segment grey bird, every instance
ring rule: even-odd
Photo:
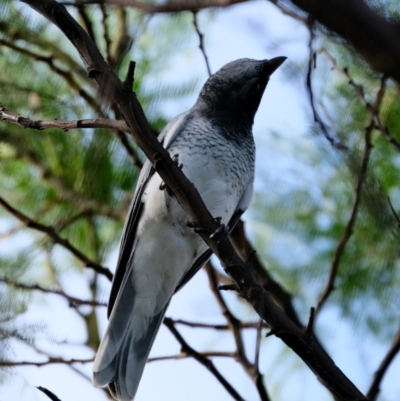
[[[172,296],[185,285],[210,257],[211,252],[203,240],[188,225],[188,217],[147,160],[142,169],[121,240],[119,258],[112,286],[108,308],[109,323],[94,362],[93,384],[98,388],[108,385],[113,396],[120,401],[128,401],[134,398],[153,343]],[[194,184],[211,214],[231,230],[250,203],[253,190],[255,151],[252,129],[254,118],[270,76],[284,61],[286,57],[278,57],[268,60],[240,59],[227,64],[209,78],[203,87],[196,103],[190,110],[178,116],[170,122],[159,136],[159,140],[181,167],[187,178]]]

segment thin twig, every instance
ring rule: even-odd
[[[180,344],[183,352],[188,354],[208,369],[234,399],[238,401],[245,401],[240,395],[218,370],[215,366],[212,361],[195,350],[190,346],[188,344],[184,339],[176,328],[172,320],[168,318],[164,318],[164,323],[171,332],[175,337]]]
[[[84,300],[66,294],[61,290],[49,289],[42,287],[38,284],[30,285],[19,283],[12,281],[4,277],[0,277],[0,282],[4,283],[10,286],[24,290],[33,291],[39,291],[45,293],[51,294],[55,294],[63,297],[68,300],[71,306],[78,306],[85,305],[97,307],[100,306],[106,306],[108,304],[92,300]]]
[[[45,234],[53,240],[53,242],[60,245],[72,253],[79,260],[84,263],[85,267],[92,269],[98,273],[103,275],[111,281],[113,276],[110,270],[97,263],[89,258],[83,253],[78,249],[71,244],[67,239],[60,237],[53,227],[44,225],[30,218],[24,214],[13,207],[0,196],[0,204],[9,212],[22,222],[28,227],[36,230]]]
[[[309,29],[309,40],[308,44],[309,52],[308,68],[306,78],[306,86],[309,97],[311,108],[313,115],[314,121],[318,124],[326,139],[330,142],[332,146],[340,150],[345,150],[346,146],[342,144],[329,133],[326,125],[323,121],[318,112],[315,105],[314,96],[312,85],[312,72],[316,66],[316,53],[313,48],[314,36],[314,21],[310,20],[308,23]]]
[[[369,389],[367,393],[368,400],[372,401],[376,400],[380,391],[380,386],[384,376],[395,357],[399,354],[400,350],[400,328],[399,328],[393,340],[392,344],[387,353],[383,359],[379,367],[376,371]]]
[[[318,53],[324,54],[327,58],[332,64],[332,68],[340,73],[345,76],[348,80],[349,85],[353,87],[358,97],[361,102],[366,108],[370,114],[373,120],[374,127],[381,132],[388,142],[394,146],[400,152],[400,142],[394,138],[387,127],[383,125],[381,119],[379,115],[379,111],[366,99],[362,85],[356,83],[353,78],[350,74],[347,68],[343,68],[339,66],[336,59],[325,49],[321,49]],[[387,77],[383,76],[381,79],[381,84],[376,98],[375,103],[381,103],[381,98],[384,96]]]
[[[32,51],[18,46],[14,43],[5,40],[0,38],[0,45],[8,47],[16,51],[33,59],[34,60],[43,62],[48,65],[51,70],[55,73],[63,78],[71,89],[72,89],[82,97],[96,112],[100,116],[104,116],[102,109],[93,96],[89,95],[76,80],[73,74],[69,70],[61,68],[55,64],[52,55],[45,56],[35,53]]]
[[[190,358],[193,356],[192,355],[186,352],[181,352],[180,354],[176,354],[167,356],[164,356],[149,358],[147,362],[155,362],[169,360],[177,360]],[[201,355],[206,358],[215,357],[232,358],[236,358],[237,354],[234,352],[211,351],[210,351],[206,352],[204,352],[198,353]]]
[[[237,361],[239,362],[243,369],[254,382],[258,391],[260,399],[263,401],[269,401],[270,399],[263,381],[262,375],[260,373],[257,365],[251,363],[246,354],[240,324],[241,322],[235,317],[233,315],[226,304],[218,288],[218,284],[216,276],[216,272],[210,261],[208,261],[205,266],[210,283],[211,289],[225,317],[232,332],[237,350]]]
[[[77,120],[33,120],[29,118],[21,116],[8,110],[0,104],[0,118],[4,121],[19,125],[25,128],[29,128],[39,130],[54,128],[60,129],[65,132],[72,129],[87,128],[100,128],[120,130],[120,131],[129,132],[129,129],[125,121],[119,120],[114,120],[102,118]]]
[[[45,394],[50,400],[55,401],[61,401],[54,393],[47,389],[41,386],[38,386],[37,389]]]
[[[173,320],[174,324],[178,324],[183,325],[190,327],[197,328],[201,328],[219,330],[230,330],[230,327],[228,325],[218,324],[209,324],[197,322],[189,322],[184,320],[176,319],[178,320]],[[259,325],[259,322],[245,322],[239,321],[240,328],[243,329],[258,329]],[[263,329],[268,327],[263,321],[262,325]]]
[[[231,5],[244,2],[249,0],[194,0],[170,1],[158,4],[134,0],[83,0],[80,4],[112,4],[124,7],[134,7],[139,9],[144,12],[153,14],[154,13],[164,13],[186,11],[194,11],[206,8],[215,7],[227,7]],[[65,1],[61,3],[70,6],[76,6],[76,3],[69,1]]]
[[[92,199],[85,198],[84,195],[70,187],[63,179],[61,176],[55,174],[51,169],[44,165],[43,161],[39,155],[38,155],[18,140],[18,136],[13,136],[11,139],[16,156],[25,160],[35,166],[40,172],[43,179],[57,189],[57,194],[60,199],[74,203],[81,212],[90,213],[94,213],[99,215],[106,216],[121,221],[123,221],[126,216],[126,209],[124,204],[123,207],[112,207],[105,203]]]
[[[0,118],[5,121],[11,123],[27,128],[41,130],[54,128],[63,130],[65,132],[72,129],[81,129],[98,128],[109,129],[117,138],[125,149],[134,165],[139,169],[141,169],[143,164],[140,159],[137,153],[129,141],[125,133],[130,131],[125,121],[121,120],[113,120],[104,118],[73,120],[34,120],[9,111],[0,103]]]
[[[106,59],[108,64],[111,65],[112,63],[111,46],[111,42],[107,26],[107,22],[108,16],[106,7],[102,4],[101,3],[100,8],[102,13],[102,17],[103,37],[105,42],[106,52]]]
[[[277,0],[267,0],[276,6],[282,13],[283,14],[288,16],[296,20],[305,24],[307,24],[307,17],[301,15],[296,12],[288,7],[278,2],[280,1]]]
[[[49,357],[48,361],[37,362],[39,361],[0,361],[0,367],[6,367],[29,366],[33,366],[40,367],[55,364],[60,364],[69,365],[77,363],[83,363],[81,364],[89,363],[93,363],[94,358],[80,359],[71,359],[67,360],[62,358],[54,357]]]
[[[211,69],[209,63],[208,57],[205,50],[204,43],[204,34],[202,34],[199,28],[197,18],[198,13],[197,11],[193,11],[193,24],[196,32],[199,38],[199,48],[203,56],[206,66],[208,74],[210,77],[212,74]]]
[[[365,129],[364,150],[354,192],[355,193],[352,208],[348,222],[336,248],[330,270],[328,281],[321,295],[315,310],[315,317],[317,317],[321,309],[333,291],[338,271],[341,258],[349,241],[352,236],[357,217],[359,207],[361,199],[362,188],[366,178],[367,170],[372,146],[372,132],[375,127],[374,115],[378,115],[380,107],[382,102],[385,84],[385,80],[381,80],[381,85],[378,91],[375,102],[373,106],[374,111],[371,115],[370,121]]]

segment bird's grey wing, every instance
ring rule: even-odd
[[[140,218],[143,207],[142,198],[145,189],[155,170],[150,162],[146,160],[139,176],[134,196],[130,206],[127,219],[124,228],[120,244],[119,256],[116,269],[113,280],[108,306],[107,316],[110,317],[115,302],[128,268],[130,259],[134,251],[137,225]],[[180,131],[187,120],[187,113],[183,113],[175,118],[167,125],[158,138],[165,148],[173,141]]]
[[[167,305],[156,315],[150,318],[146,333],[138,339],[133,336],[138,318],[134,313],[134,307],[136,295],[135,290],[132,284],[133,256],[135,252],[136,232],[143,210],[143,204],[142,200],[147,184],[156,171],[147,160],[139,177],[135,193],[121,240],[120,251],[117,267],[112,286],[108,311],[109,323],[95,359],[93,367],[93,382],[95,386],[102,387],[108,384],[111,390],[117,393],[120,400],[131,400],[135,395],[148,355],[166,311]],[[158,138],[163,145],[170,143],[179,133],[182,127],[184,114],[171,121]]]
[[[248,206],[251,200],[253,191],[253,182],[250,182],[240,200],[236,210],[229,221],[228,225],[228,229],[229,233],[231,232]],[[201,254],[194,262],[190,268],[183,277],[179,283],[175,291],[176,292],[180,290],[200,269],[208,260],[211,256],[213,252],[209,248]]]
[[[122,283],[126,275],[129,264],[129,260],[134,250],[137,225],[143,208],[142,197],[144,191],[155,170],[151,163],[147,160],[146,160],[139,176],[134,196],[129,209],[120,244],[119,256],[115,273],[113,279],[108,306],[107,316],[109,319]]]

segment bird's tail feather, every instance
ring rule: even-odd
[[[119,346],[117,351],[112,359],[106,357],[108,363],[106,365],[100,357],[97,362],[97,356],[95,365],[93,379],[95,386],[101,387],[107,385],[115,398],[121,401],[129,401],[133,399],[135,395],[154,340],[165,315],[168,305],[167,304],[162,311],[151,319],[146,335],[142,338],[138,340],[133,338],[132,333],[132,325],[136,324],[131,318],[124,336]],[[107,345],[106,335],[102,342]],[[107,356],[106,347],[102,353]]]

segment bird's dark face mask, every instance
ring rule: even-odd
[[[216,118],[219,114],[223,119],[228,118],[233,122],[240,119],[242,123],[245,122],[252,124],[268,81],[271,75],[284,61],[286,57],[279,57],[269,60],[253,60],[249,59],[231,62],[210,77],[203,88],[196,106],[201,107],[207,104],[207,109],[212,111]]]

